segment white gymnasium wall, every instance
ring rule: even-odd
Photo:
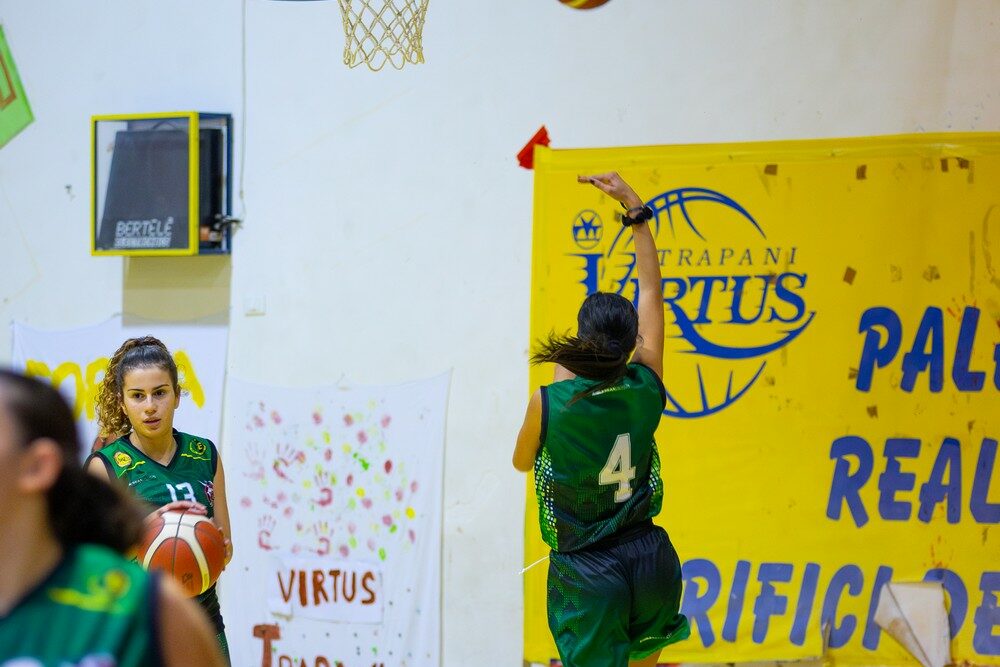
[[[526,399],[532,176],[516,166],[514,154],[541,124],[547,124],[556,148],[842,136],[928,131],[995,131],[999,129],[1000,3],[992,1],[894,0],[809,1],[613,0],[597,11],[573,11],[552,0],[431,0],[424,40],[427,64],[377,73],[343,68],[338,3],[246,0],[246,96],[243,116],[241,0],[0,0],[0,14],[37,121],[0,151],[0,321],[21,320],[41,328],[63,328],[97,322],[117,312],[175,317],[228,314],[231,328],[228,371],[250,381],[287,385],[396,383],[454,368],[447,431],[444,554],[444,665],[520,666],[523,479],[510,468],[510,452]],[[245,223],[229,261],[92,259],[89,255],[89,115],[177,109],[233,112],[239,133],[246,128],[244,191]],[[265,297],[266,316],[244,316],[245,298]],[[9,328],[0,326],[0,362],[10,358]]]

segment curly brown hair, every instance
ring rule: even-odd
[[[177,367],[170,353],[164,343],[152,336],[127,339],[114,354],[109,363],[97,395],[97,418],[100,436],[105,442],[109,442],[131,431],[131,425],[122,408],[123,397],[123,383],[125,375],[136,368],[159,368],[169,373],[175,393],[180,393]]]

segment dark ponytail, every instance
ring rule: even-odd
[[[144,514],[134,500],[109,483],[88,473],[81,467],[65,467],[63,472],[47,495],[50,524],[57,540],[65,547],[83,543],[101,544],[123,554],[131,550],[140,540],[143,526]]]
[[[598,384],[574,396],[569,404],[616,384],[626,375],[628,361],[634,348],[638,334],[638,318],[634,307],[626,298],[612,293],[598,292],[587,296],[578,313],[578,330],[576,336],[550,333],[547,339],[539,341],[531,358],[531,364],[550,362],[558,364],[582,378],[598,381]]]
[[[50,527],[57,541],[65,548],[84,543],[102,544],[124,554],[137,543],[141,535],[144,513],[135,501],[107,482],[87,473],[79,463],[80,446],[75,422],[70,408],[55,389],[39,381],[8,371],[0,369],[0,395],[17,431],[21,445],[25,447],[38,439],[47,438],[57,442],[63,461],[62,471],[46,494]]]

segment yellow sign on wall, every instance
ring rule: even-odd
[[[618,203],[575,180],[576,175],[617,170],[657,213],[653,225],[660,253],[666,326],[664,379],[669,401],[656,438],[663,463],[664,509],[657,522],[666,528],[682,560],[685,588],[681,609],[691,620],[692,638],[663,652],[663,661],[716,662],[787,659],[828,654],[838,662],[892,665],[915,661],[873,621],[884,583],[940,581],[948,599],[953,661],[1000,665],[1000,472],[997,457],[1000,416],[1000,134],[946,134],[794,142],[585,150],[536,149],[531,338],[574,329],[577,308],[589,292],[600,290],[636,297],[631,235],[617,221]],[[546,664],[557,655],[545,619],[545,566],[525,574],[525,658]],[[547,555],[537,526],[537,506],[529,483],[525,563]],[[551,382],[551,366],[532,369],[531,388]]]

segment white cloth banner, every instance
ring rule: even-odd
[[[223,449],[235,555],[220,580],[220,597],[234,666],[249,667],[437,667],[440,663],[440,586],[444,431],[449,375],[395,387],[286,389],[230,381],[227,390],[226,440]]]
[[[110,358],[126,339],[147,335],[155,336],[165,343],[177,363],[182,397],[175,419],[176,429],[219,442],[228,328],[222,325],[154,323],[125,326],[121,317],[115,317],[95,326],[61,331],[38,330],[18,322],[13,323],[13,367],[28,374],[46,379],[59,389],[71,405],[78,422],[86,454],[97,435],[96,412],[97,392]]]

